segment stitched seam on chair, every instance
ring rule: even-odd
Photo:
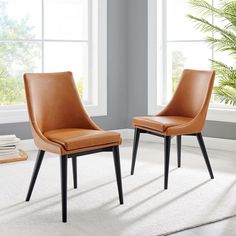
[[[111,146],[116,146],[120,144],[120,142],[110,142],[112,143],[108,143],[99,145],[88,146],[74,149],[69,149],[71,150],[66,149],[67,151],[80,150],[92,148],[95,148],[96,150],[96,146],[98,149],[99,147],[108,146],[108,147]]]
[[[160,122],[151,122],[149,123],[154,124],[154,127],[156,123],[157,123],[161,126],[159,127],[163,130],[158,130],[162,132],[163,131],[164,131],[165,126],[159,123]],[[143,127],[142,125],[138,124],[140,122],[133,122],[134,125],[142,126]],[[150,127],[150,125],[148,124],[145,125],[148,127]],[[146,122],[148,121],[146,120],[145,120]],[[135,125],[135,123],[136,123],[136,124]]]
[[[139,125],[135,125],[136,128],[138,128],[149,131],[163,135],[165,135],[165,132],[157,131],[159,130],[154,130],[150,128],[141,126]]]
[[[50,139],[49,140],[62,145],[65,149],[65,150],[70,151],[82,149],[86,148],[97,147],[107,145],[109,145],[113,143],[117,143],[117,144],[121,143],[121,141],[119,142],[114,142],[96,145],[91,145],[77,148],[67,149],[69,148],[65,145],[64,144],[61,140],[55,139],[54,140]]]
[[[173,127],[177,127],[181,125],[185,125],[183,124],[175,124],[167,126],[163,125],[160,126],[164,128],[162,130],[154,129],[148,124],[145,126],[143,126],[139,124],[135,124],[135,123],[134,121],[134,126],[138,126],[142,127],[146,128],[144,127],[151,129],[151,130],[155,130],[161,132],[166,132],[167,130],[168,129]],[[153,123],[155,122],[153,122],[149,122],[153,124],[154,124],[155,127],[155,123],[161,124],[158,122]]]

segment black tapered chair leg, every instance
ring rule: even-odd
[[[181,135],[178,135],[177,138],[177,154],[178,164],[178,168],[182,167],[181,166]]]
[[[35,184],[38,174],[40,168],[45,152],[46,151],[40,150],[39,149],[38,153],[33,172],[31,179],[31,180],[28,191],[26,198],[26,201],[29,201]]]
[[[115,169],[116,175],[117,185],[118,189],[119,197],[120,204],[123,204],[123,192],[122,187],[121,172],[120,161],[119,146],[115,146],[114,148],[113,146],[113,156]]]
[[[62,222],[67,222],[67,168],[68,156],[66,155],[64,155],[60,157],[61,171],[61,190],[62,208]]]
[[[140,135],[140,130],[136,128],[135,129],[134,136],[133,147],[132,160],[131,171],[131,175],[135,174],[134,173],[135,166],[137,153],[139,141]]]
[[[170,152],[171,138],[170,136],[166,136],[165,138],[164,145],[164,153],[165,157],[164,172],[164,189],[167,189],[168,187],[168,180],[169,168]]]
[[[212,170],[208,156],[204,142],[203,138],[201,133],[197,133],[197,135],[196,133],[197,137],[202,153],[206,164],[210,175],[211,179],[214,179],[213,171]]]
[[[72,159],[72,164],[73,178],[74,187],[76,190],[77,186],[77,159],[78,158],[74,157],[70,159]]]

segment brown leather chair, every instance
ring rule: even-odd
[[[105,151],[112,151],[113,153],[118,189],[120,204],[123,204],[123,199],[121,175],[120,165],[119,146],[121,142],[120,134],[115,132],[104,131],[97,126],[90,118],[83,107],[74,82],[72,72],[62,72],[58,73],[30,73],[24,74],[24,80],[28,110],[34,141],[39,150],[27,196],[26,201],[30,200],[31,195],[44,155],[45,151],[54,153],[60,155],[61,173],[62,214],[62,221],[67,222],[67,164],[68,158],[72,159],[73,174],[74,184],[74,188],[77,188],[77,167],[76,158],[80,156]]]
[[[170,153],[171,137],[177,136],[177,143],[178,167],[181,167],[181,135],[192,135],[197,137],[200,146],[211,178],[214,178],[204,143],[201,133],[204,126],[209,104],[215,76],[215,72],[211,71],[187,70],[183,70],[182,78],[176,91],[172,99],[162,112],[153,116],[149,116],[133,117],[133,125],[135,128],[133,150],[132,158],[131,175],[133,175],[135,166],[137,152],[140,133],[146,133],[162,137],[164,138],[165,165],[164,172],[164,188],[168,189],[168,181],[169,163]]]

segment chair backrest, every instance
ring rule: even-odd
[[[72,72],[60,72],[58,73],[28,73],[24,74],[24,79],[27,103],[30,121],[31,121],[32,128],[38,130],[42,133],[49,130],[59,129],[66,128],[87,128],[94,129],[95,127],[84,109],[82,104],[74,82]]]
[[[167,106],[159,115],[178,116],[182,116],[194,118],[200,115],[205,119],[207,112],[214,83],[215,73],[214,71],[209,71],[191,70],[187,69],[183,71],[182,77],[178,86],[171,100]]]

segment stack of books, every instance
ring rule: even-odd
[[[21,155],[21,151],[19,150],[18,150],[17,146],[19,145],[20,141],[21,140],[14,135],[0,135],[0,161],[3,160],[11,159],[13,157],[17,157]]]

